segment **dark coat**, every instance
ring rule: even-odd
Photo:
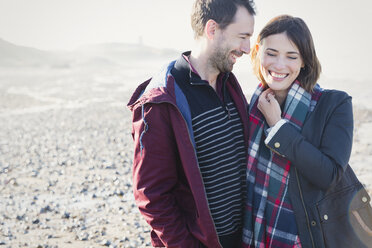
[[[289,159],[291,163],[289,187],[289,192],[297,223],[301,242],[304,248],[310,247],[317,248],[329,247],[336,248],[350,248],[367,247],[361,243],[359,237],[372,247],[372,238],[368,234],[368,230],[359,223],[355,213],[365,220],[365,224],[372,230],[372,213],[370,205],[370,197],[356,177],[348,163],[351,153],[353,134],[353,118],[351,98],[344,92],[332,90],[325,90],[315,108],[306,119],[301,132],[289,123],[284,124],[267,144],[270,149]]]

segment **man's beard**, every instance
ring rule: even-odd
[[[227,48],[217,47],[214,51],[214,53],[210,56],[209,60],[209,64],[214,68],[223,73],[230,72],[232,71],[234,63],[228,59],[231,53],[229,49]]]

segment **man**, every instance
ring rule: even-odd
[[[248,123],[247,104],[237,80],[231,72],[234,64],[239,57],[250,52],[250,38],[253,32],[255,11],[250,0],[196,0],[192,12],[192,26],[195,34],[196,46],[192,51],[183,53],[178,60],[172,62],[155,77],[140,85],[135,92],[128,105],[133,113],[133,136],[135,147],[133,170],[133,187],[135,199],[141,213],[152,228],[151,235],[152,245],[158,247],[239,247],[242,240],[241,236],[244,202],[246,190],[247,130]]]

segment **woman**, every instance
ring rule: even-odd
[[[351,97],[344,92],[333,90],[325,90],[316,84],[321,70],[310,31],[302,19],[286,15],[282,15],[271,20],[260,33],[251,55],[255,73],[261,81],[251,100],[250,109],[250,126],[249,157],[247,177],[248,191],[243,241],[246,247],[354,247],[372,247],[372,212],[369,204],[370,198],[348,164],[352,146],[353,120]]]

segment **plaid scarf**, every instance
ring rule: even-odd
[[[265,131],[268,127],[264,117],[257,107],[258,98],[265,89],[261,83],[252,97],[250,105],[249,116],[250,125],[249,130],[249,137],[247,177],[247,198],[243,234],[243,239],[244,247],[258,247],[262,248],[267,247],[274,247],[287,248],[301,247],[295,218],[288,192],[289,173],[291,162],[285,158],[273,152],[265,145],[264,141],[266,137]],[[300,131],[308,113],[313,111],[322,91],[318,84],[311,95],[301,87],[299,82],[295,81],[292,85],[288,93],[282,113],[282,118],[286,120],[293,125]]]

